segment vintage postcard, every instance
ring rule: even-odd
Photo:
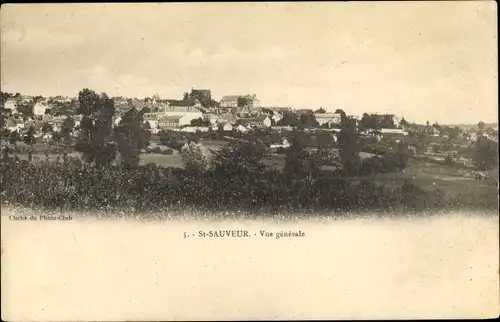
[[[272,320],[490,318],[499,316],[498,101],[497,3],[490,1],[407,1],[403,2],[317,2],[57,4],[6,4],[1,7],[1,99],[0,103],[1,235],[1,289],[2,321]]]

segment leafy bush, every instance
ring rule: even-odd
[[[210,157],[209,153],[203,145],[198,143],[191,142],[184,145],[181,152],[182,160],[184,167],[188,172],[193,173],[200,173],[208,169],[210,162]]]
[[[455,164],[454,160],[453,159],[449,154],[448,156],[446,156],[443,163],[446,165],[450,165],[450,166]]]

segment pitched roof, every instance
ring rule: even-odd
[[[267,117],[267,115],[263,115],[259,116],[251,118],[240,118],[239,121],[242,124],[253,124],[263,122]]]
[[[226,95],[222,97],[222,101],[228,101],[237,100],[238,98],[245,97],[245,95]]]
[[[168,114],[169,112],[184,113],[201,113],[198,109],[193,106],[176,106],[170,105],[172,106],[168,106],[164,107],[164,111]]]
[[[340,113],[314,113],[315,118],[325,118],[329,119],[337,117],[341,117]]]
[[[185,100],[166,99],[162,99],[164,100],[157,100],[157,102],[161,103],[165,103],[171,106],[183,106],[181,107],[193,106],[195,102],[192,100],[185,101]]]

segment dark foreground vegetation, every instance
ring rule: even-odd
[[[186,170],[160,167],[150,164],[131,169],[120,167],[96,168],[70,161],[67,165],[52,163],[31,163],[23,161],[2,164],[2,203],[46,209],[73,210],[98,210],[113,211],[122,210],[138,212],[171,209],[223,210],[234,209],[271,213],[276,212],[309,210],[314,211],[332,210],[345,212],[350,211],[368,210],[388,212],[428,212],[433,211],[471,208],[476,209],[497,209],[497,202],[489,196],[471,199],[464,196],[451,197],[439,190],[427,191],[409,183],[382,186],[372,182],[341,177],[301,178],[294,178],[285,172],[265,171],[229,176],[225,175],[218,169],[212,169],[201,174],[193,174]]]

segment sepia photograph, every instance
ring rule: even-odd
[[[0,51],[1,287],[2,321],[229,320],[493,318],[500,315],[499,226],[498,69],[497,3],[493,1],[446,1],[332,2],[122,3],[3,4],[0,10]]]

